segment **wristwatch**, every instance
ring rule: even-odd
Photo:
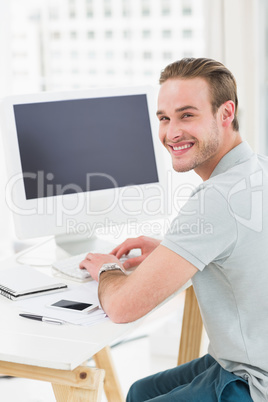
[[[120,270],[122,273],[126,275],[127,273],[124,268],[120,267],[118,264],[114,263],[105,263],[107,264],[103,264],[100,270],[98,275],[98,279],[99,279],[101,274],[104,272],[116,270]]]

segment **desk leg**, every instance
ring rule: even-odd
[[[202,336],[203,324],[198,304],[193,287],[194,286],[190,286],[186,291],[185,301],[184,306],[184,310],[181,334],[180,346],[179,348],[178,365],[180,365],[199,357],[200,353],[201,340]]]
[[[101,395],[103,393],[98,391],[100,390],[91,390],[83,388],[78,388],[60,385],[58,384],[52,384],[53,389],[55,397],[57,402],[86,402],[92,401],[97,402],[101,402]]]
[[[122,392],[120,385],[111,356],[110,347],[106,346],[101,350],[93,356],[96,366],[97,367],[105,370],[104,389],[108,402],[123,402],[125,399]]]
[[[104,375],[105,375],[104,370],[88,368],[90,367],[80,366],[71,371],[45,368],[8,362],[0,361],[0,373],[21,378],[27,378],[37,380],[51,382],[57,402],[101,402],[101,395],[103,387]]]

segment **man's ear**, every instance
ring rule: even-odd
[[[234,118],[235,110],[235,106],[233,101],[230,100],[221,105],[221,114],[222,126],[227,128],[228,127],[231,125]]]

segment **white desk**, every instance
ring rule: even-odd
[[[104,370],[94,369],[80,365],[95,355],[96,365],[105,368],[108,383],[112,380],[113,384],[108,384],[108,388],[113,388],[117,380],[114,376],[112,363],[109,357],[109,349],[102,349],[124,335],[137,325],[137,323],[123,324],[115,324],[108,320],[89,327],[83,327],[72,325],[53,325],[31,320],[27,320],[19,316],[19,311],[16,303],[0,295],[0,374],[43,380],[52,382],[55,395],[57,401],[99,401],[104,377]],[[119,401],[123,400],[119,387],[115,392],[115,396],[110,395],[109,400]],[[16,256],[0,262],[0,269],[14,263]],[[50,256],[56,251],[51,244],[47,243],[41,253],[47,254],[49,248]],[[43,272],[49,272],[50,268],[42,268]],[[108,378],[110,373],[112,377]]]
[[[37,321],[27,320],[19,316],[18,308],[15,302],[0,295],[0,374],[2,374],[51,382],[57,402],[67,402],[100,401],[103,385],[109,402],[122,402],[124,398],[112,362],[108,345],[137,327],[143,320],[127,324],[115,324],[108,320],[98,324],[88,327],[69,325],[56,326]],[[179,363],[183,363],[199,356],[202,328],[202,322],[192,287],[187,290],[186,301],[187,305],[185,309],[181,340]],[[54,259],[63,257],[53,242],[49,242],[32,252],[30,257],[43,259],[47,257]],[[18,254],[5,261],[0,261],[0,269],[14,264]],[[96,369],[90,368],[82,364],[91,357],[95,359]],[[164,309],[162,314],[166,314],[167,303],[156,310]],[[51,272],[51,267],[40,269],[44,272]],[[149,320],[153,320],[154,312],[149,314]]]

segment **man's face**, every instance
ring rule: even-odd
[[[203,179],[209,177],[219,160],[219,151],[221,143],[221,136],[217,121],[217,117],[213,116],[208,84],[203,78],[195,78],[193,79],[169,79],[162,84],[159,93],[157,114],[159,121],[159,136],[161,141],[171,155],[174,169],[179,172],[187,171],[194,169]]]

